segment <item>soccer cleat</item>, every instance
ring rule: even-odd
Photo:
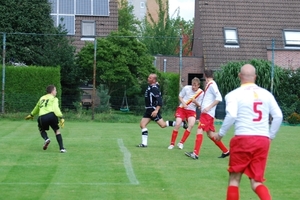
[[[60,149],[61,154],[62,153],[66,153],[67,152],[66,149]]]
[[[185,152],[185,155],[191,158],[196,160],[197,158],[198,160],[198,156],[192,152]]]
[[[46,139],[43,146],[43,150],[45,150],[49,147],[48,146],[50,143],[51,142],[49,138],[47,139]]]
[[[183,124],[183,128],[186,129],[188,128],[188,124],[184,119]]]
[[[229,150],[227,153],[222,153],[221,156],[217,157],[220,158],[224,158],[230,155],[230,154]]]
[[[178,143],[177,146],[179,149],[183,149],[183,145],[184,146],[182,143]]]
[[[174,148],[174,145],[170,145],[168,148],[169,150],[170,148],[170,150]]]
[[[138,144],[140,145],[137,145],[137,147],[141,147],[144,148],[148,146],[143,144],[142,144]]]

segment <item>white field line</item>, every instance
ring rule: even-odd
[[[120,148],[120,150],[124,155],[124,166],[126,170],[126,173],[131,184],[136,185],[140,184],[139,183],[139,181],[137,180],[132,167],[131,160],[131,155],[127,148],[125,147],[122,139],[118,139],[118,144]]]

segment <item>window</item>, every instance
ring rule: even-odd
[[[64,28],[67,30],[67,34],[70,35],[74,35],[75,33],[75,18],[74,16],[64,15],[59,15],[57,16],[59,21],[57,22],[61,25],[65,27]]]
[[[144,2],[140,2],[140,8],[143,8],[141,9],[145,8],[145,3]]]
[[[237,28],[234,28],[224,27],[223,31],[224,33],[224,39],[225,47],[239,47],[239,42]]]
[[[285,47],[300,47],[300,30],[283,30],[283,35],[284,39]]]
[[[72,35],[75,34],[75,16],[77,15],[94,16],[109,16],[109,1],[111,0],[48,0],[51,5],[51,16],[54,22],[55,27],[56,26],[60,25],[64,25],[68,31],[68,35]],[[95,22],[94,24],[94,31],[95,29]],[[94,36],[95,34],[95,30],[93,34]],[[88,28],[87,28],[83,30],[90,29]]]
[[[89,37],[93,38],[96,34],[95,27],[96,27],[95,25],[95,21],[91,21],[86,20],[82,21],[81,27],[82,29],[82,36],[85,37]]]

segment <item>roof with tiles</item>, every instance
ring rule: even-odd
[[[283,48],[283,29],[296,29],[300,30],[300,4],[299,0],[205,0],[196,0],[195,5],[195,25],[193,51],[193,55],[198,56],[203,56],[205,67],[218,69],[223,64],[227,63],[228,61],[247,60],[254,58],[258,58],[267,59],[267,48],[272,47],[272,39],[275,39],[276,48]],[[229,48],[224,46],[223,27],[234,27],[238,29],[239,44],[239,48]]]

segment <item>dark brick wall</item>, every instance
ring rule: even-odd
[[[283,49],[281,50],[275,50],[274,53],[274,64],[284,68],[295,69],[300,68],[300,50],[289,50]],[[268,60],[272,61],[272,50],[268,50],[267,54],[268,56]]]

